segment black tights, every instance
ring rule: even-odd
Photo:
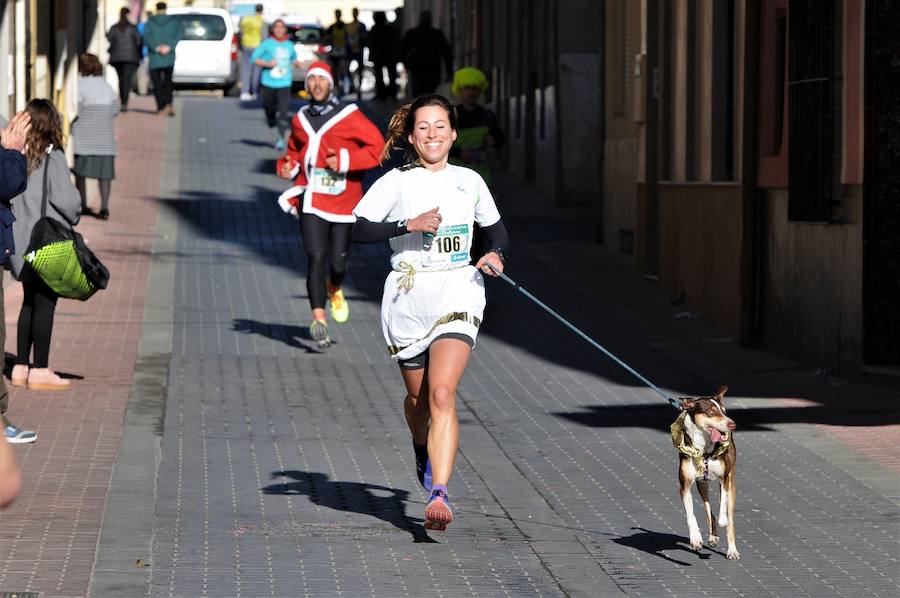
[[[128,104],[130,91],[133,84],[135,73],[139,65],[138,63],[120,62],[111,63],[117,72],[119,83],[119,94],[122,107],[126,108]]]
[[[55,311],[58,295],[51,289],[32,271],[29,278],[23,281],[24,298],[18,320],[17,343],[17,364],[28,365],[31,352],[33,345],[34,353],[33,364],[35,368],[48,368],[50,345]],[[24,269],[29,270],[30,266],[26,265]]]
[[[331,284],[338,287],[342,284],[346,268],[346,259],[349,252],[352,223],[333,223],[313,214],[301,213],[300,225],[304,248],[308,258],[307,287],[310,304],[313,309],[324,308],[326,300],[326,274],[329,274]]]
[[[99,190],[101,197],[101,211],[108,210],[111,190],[111,179],[98,179]],[[88,212],[87,203],[85,178],[76,174],[76,187],[81,197],[82,210],[83,214]]]
[[[259,91],[264,110],[266,117],[267,123],[270,128],[277,127],[279,136],[283,138],[285,134],[290,128],[289,106],[291,95],[291,87],[279,88],[273,88],[261,85]]]

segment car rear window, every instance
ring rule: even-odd
[[[322,38],[322,29],[314,26],[297,26],[292,28],[293,39],[296,42],[308,44],[317,44],[321,42]]]
[[[216,41],[225,39],[227,31],[226,24],[223,18],[217,15],[201,14],[177,14],[169,16],[181,22],[183,29],[183,40],[205,40]]]

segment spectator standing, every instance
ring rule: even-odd
[[[120,12],[119,21],[111,27],[107,34],[107,38],[109,42],[109,62],[117,72],[120,102],[122,111],[126,111],[130,92],[134,82],[134,77],[142,57],[142,44],[140,35],[136,26],[129,21],[128,16],[130,12],[129,8],[123,7]]]
[[[150,75],[159,114],[164,112],[170,116],[174,116],[173,99],[173,85],[172,78],[176,55],[176,47],[181,38],[183,33],[180,22],[166,14],[167,6],[165,2],[158,2],[155,7],[157,14],[150,18],[145,28],[144,42],[148,50]]]
[[[14,237],[12,226],[14,219],[11,208],[11,199],[25,191],[28,178],[26,154],[28,150],[27,143],[31,126],[31,117],[26,111],[14,116],[9,124],[0,116],[0,223],[0,265],[6,266],[10,256],[15,252]],[[11,501],[17,493],[20,482],[12,451],[4,444],[7,442],[17,444],[34,442],[37,437],[36,432],[23,430],[11,422],[6,416],[9,404],[9,393],[4,380],[0,376],[0,418],[3,430],[3,446],[0,446],[0,508]],[[3,269],[0,269],[0,346],[5,346],[6,337],[3,282]]]
[[[336,84],[335,93],[340,96],[347,92],[349,72],[349,66],[348,53],[349,55],[347,26],[342,20],[342,12],[339,8],[334,11],[335,22],[326,29],[325,40],[331,47],[329,57]]]
[[[450,46],[442,31],[432,26],[432,13],[426,10],[420,13],[420,25],[406,32],[401,43],[401,52],[402,60],[408,73],[411,94],[413,98],[423,95],[433,93],[442,80],[441,65],[445,66],[448,80],[452,72],[452,55]]]
[[[361,91],[364,69],[364,49],[367,43],[367,29],[365,25],[358,20],[359,13],[359,9],[355,7],[352,10],[352,21],[346,25],[347,35],[348,63],[348,71],[350,63],[356,60],[357,66],[356,70],[351,79],[351,84],[356,90],[358,99],[362,99],[361,95]]]
[[[70,387],[70,382],[57,375],[48,365],[55,308],[59,297],[23,259],[35,225],[41,217],[43,193],[46,185],[47,202],[46,215],[71,229],[80,219],[81,200],[78,192],[72,183],[63,147],[62,124],[60,116],[51,102],[45,99],[31,99],[25,109],[30,114],[32,127],[28,137],[27,159],[28,181],[26,190],[11,200],[16,219],[13,225],[15,252],[10,258],[10,268],[13,274],[23,285],[23,302],[18,320],[16,364],[11,372],[11,384],[34,390],[63,390]],[[33,367],[29,367],[29,358],[33,348],[34,352]]]
[[[272,23],[270,30],[271,36],[263,41],[251,55],[251,61],[262,69],[260,92],[268,126],[277,129],[275,147],[279,151],[285,150],[285,135],[289,127],[289,119],[288,115],[291,87],[293,81],[292,64],[298,60],[293,43],[289,38],[286,23],[279,19]]]
[[[101,207],[97,215],[98,219],[105,220],[109,218],[109,202],[111,190],[111,182],[115,177],[115,157],[117,153],[114,130],[113,120],[119,112],[119,102],[113,90],[102,76],[102,66],[98,58],[92,54],[84,53],[79,56],[78,103],[78,115],[72,127],[72,134],[74,142],[74,172],[76,176],[76,187],[81,197],[82,214],[88,212],[84,179],[91,178],[98,180],[101,198]]]
[[[388,24],[385,12],[376,10],[373,14],[374,25],[368,34],[368,43],[370,59],[373,63],[376,85],[376,99],[381,100],[396,98],[397,90],[396,76],[398,51],[400,42],[400,34],[394,24]],[[385,69],[387,78],[385,81]]]
[[[242,17],[239,24],[241,53],[242,58],[241,69],[241,100],[252,100],[258,92],[260,77],[260,71],[251,59],[252,54],[262,42],[265,28],[265,23],[262,15],[264,6],[258,3],[255,7],[255,14]]]
[[[456,71],[453,78],[452,91],[461,101],[455,106],[457,121],[457,137],[450,155],[452,163],[468,167],[479,173],[489,186],[492,182],[490,153],[504,145],[506,137],[498,122],[496,115],[490,110],[479,104],[480,96],[488,87],[487,78],[481,70],[473,67],[466,67]]]

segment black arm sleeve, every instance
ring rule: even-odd
[[[494,249],[500,249],[503,253],[507,253],[510,241],[508,233],[501,220],[489,226],[481,228],[485,236],[485,246],[488,252]]]
[[[363,218],[358,218],[352,227],[351,238],[354,242],[365,243],[369,243],[387,240],[408,233],[407,226],[398,226],[398,222],[373,222]]]

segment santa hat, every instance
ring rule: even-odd
[[[331,87],[334,87],[334,82],[331,67],[326,63],[322,61],[317,61],[312,63],[306,73],[305,80],[308,81],[309,77],[316,75],[324,77],[329,83]]]

